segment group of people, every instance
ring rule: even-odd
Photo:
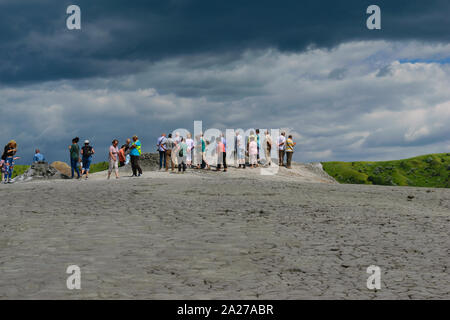
[[[178,172],[185,172],[186,167],[201,169],[211,169],[207,154],[207,148],[213,145],[211,154],[214,155],[217,171],[227,171],[227,142],[225,136],[221,134],[208,140],[201,134],[197,136],[193,139],[189,132],[184,139],[179,133],[175,133],[175,138],[172,134],[166,135],[164,132],[157,140],[156,146],[159,153],[159,169],[173,170],[178,166]],[[238,130],[234,138],[234,145],[233,156],[236,167],[245,169],[247,165],[247,160],[250,168],[255,168],[263,164],[260,158],[260,152],[262,147],[266,158],[265,159],[264,165],[269,167],[272,163],[272,152],[273,140],[268,130],[266,130],[264,138],[260,135],[260,130],[256,129],[255,131],[251,131],[248,137],[244,138]],[[286,133],[282,132],[276,142],[279,158],[279,165],[291,169],[293,152],[296,144],[290,134],[286,139]],[[283,159],[286,157],[286,165]]]
[[[119,179],[119,167],[124,166],[131,162],[132,171],[134,176],[138,177],[142,175],[142,170],[139,164],[139,156],[142,154],[141,143],[136,135],[130,139],[126,139],[126,142],[119,148],[119,141],[116,139],[113,140],[109,148],[108,159],[109,162],[107,178],[110,179],[112,172],[114,171],[116,179]],[[75,178],[75,173],[77,173],[77,179],[81,179],[85,175],[86,175],[85,179],[88,179],[92,158],[95,153],[93,146],[91,146],[89,140],[84,140],[84,146],[80,148],[78,144],[79,138],[77,137],[72,140],[72,143],[69,149],[71,164],[71,179]],[[81,163],[81,175],[79,167]]]
[[[225,136],[221,134],[208,140],[201,134],[192,139],[192,135],[188,133],[185,138],[177,132],[174,137],[170,134],[162,134],[157,140],[156,148],[159,153],[159,169],[175,171],[175,167],[180,172],[185,172],[187,167],[199,169],[211,169],[210,161],[211,157],[207,157],[207,149],[213,156],[217,171],[227,171],[227,142]],[[260,133],[260,129],[250,132],[249,136],[244,138],[238,130],[234,138],[233,158],[236,167],[246,169],[248,159],[249,168],[255,168],[261,165],[270,166],[272,162],[272,150],[274,142],[267,129],[263,138]],[[119,168],[131,163],[132,172],[134,177],[140,177],[143,172],[138,160],[142,153],[142,144],[136,135],[130,139],[126,139],[125,143],[119,148],[119,141],[114,138],[109,149],[108,158],[109,162],[107,179],[110,179],[113,170],[117,179],[119,179]],[[69,147],[71,170],[71,179],[75,178],[75,172],[78,180],[84,177],[88,180],[90,168],[95,151],[89,140],[85,140],[83,146],[79,146],[79,137],[75,137]],[[1,172],[4,183],[11,183],[15,160],[20,158],[16,156],[17,150],[17,141],[11,140],[4,148],[0,163]],[[287,136],[283,131],[275,143],[278,150],[279,166],[285,166],[290,170],[295,146],[292,135]],[[32,162],[44,162],[45,158],[37,148]],[[260,159],[261,147],[265,155],[265,163]],[[286,156],[286,165],[283,163]]]

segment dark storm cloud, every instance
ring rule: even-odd
[[[448,42],[450,22],[447,16],[450,8],[450,1],[438,0],[411,2],[405,0],[389,1],[368,1],[354,0],[328,1],[320,0],[298,1],[270,1],[266,0],[252,1],[222,1],[166,0],[162,1],[136,0],[132,1],[118,0],[80,0],[74,2],[82,9],[82,31],[70,31],[65,28],[66,8],[73,2],[43,0],[39,1],[0,1],[0,82],[7,84],[48,80],[85,78],[133,73],[140,71],[144,65],[167,57],[209,54],[229,60],[237,57],[245,50],[271,47],[284,51],[301,51],[310,46],[331,47],[350,40],[379,39],[408,40],[413,39],[427,41]],[[366,8],[375,2],[382,8],[382,31],[370,31],[365,28]],[[221,63],[217,61],[205,61],[201,63]],[[194,65],[200,61],[191,61]]]

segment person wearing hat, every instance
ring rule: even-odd
[[[95,153],[93,147],[89,145],[89,140],[85,140],[84,145],[81,149],[82,159],[82,163],[83,165],[81,177],[85,174],[86,174],[86,179],[88,179],[89,172],[92,159],[92,157]]]

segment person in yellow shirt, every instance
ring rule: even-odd
[[[291,170],[291,166],[292,158],[294,152],[294,148],[296,144],[292,139],[292,135],[289,135],[288,139],[286,141],[286,157],[287,163],[286,167]]]

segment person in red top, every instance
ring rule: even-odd
[[[126,151],[127,145],[122,145],[119,151],[119,167],[121,167],[125,165],[126,159]]]
[[[224,165],[224,172],[227,171],[226,160],[226,153],[225,146],[224,142],[221,137],[218,137],[216,140],[217,145],[216,152],[218,157],[217,160],[217,169],[215,170],[219,171],[221,170],[222,162]]]

